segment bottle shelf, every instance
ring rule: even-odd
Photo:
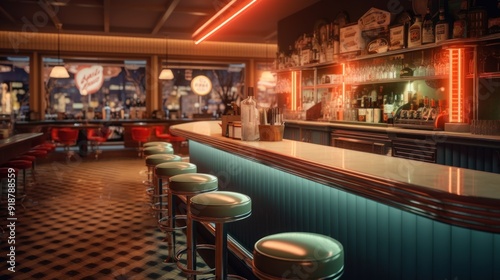
[[[346,84],[353,85],[367,85],[376,84],[395,83],[406,82],[410,82],[418,80],[443,80],[448,78],[448,76],[446,75],[436,75],[432,76],[415,76],[399,78],[387,79],[382,79],[372,80],[360,82],[346,82]]]
[[[479,78],[500,78],[500,72],[487,72],[479,74]]]
[[[310,70],[316,68],[326,67],[340,64],[345,62],[388,57],[403,55],[410,52],[431,49],[439,47],[444,49],[456,47],[474,47],[480,42],[500,40],[500,33],[487,35],[479,38],[450,39],[437,43],[431,43],[409,48],[404,48],[396,50],[392,50],[382,53],[363,55],[357,55],[351,58],[349,53],[343,53],[339,55],[345,58],[338,61],[333,61],[318,63],[313,63],[305,65],[276,70],[276,72]]]

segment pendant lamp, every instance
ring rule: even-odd
[[[165,68],[163,68],[159,76],[159,79],[162,80],[172,80],[174,77],[172,70],[167,67],[168,63],[168,40],[166,36],[166,53],[165,58],[166,62]]]
[[[61,65],[57,65],[53,67],[50,73],[49,77],[54,78],[69,78],[69,74],[67,70],[64,66]],[[60,31],[62,27],[62,24],[58,23],[60,24],[57,24],[58,34],[58,64],[60,63]]]

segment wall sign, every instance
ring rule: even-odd
[[[194,93],[198,95],[206,95],[211,92],[212,88],[212,82],[207,76],[201,75],[198,76],[194,77],[191,82],[191,88]]]
[[[76,73],[75,78],[75,82],[77,87],[81,93],[88,94],[92,94],[98,91],[102,87],[104,79],[103,71],[103,67],[99,65],[93,65],[95,66],[86,67],[81,69]]]

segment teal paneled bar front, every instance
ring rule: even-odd
[[[216,175],[220,182],[220,189],[236,191],[249,195],[252,199],[253,211],[250,218],[229,225],[229,234],[248,250],[252,252],[253,244],[260,238],[269,234],[286,231],[305,231],[326,234],[338,240],[343,244],[346,256],[344,279],[500,279],[500,235],[498,229],[500,210],[488,204],[497,201],[496,196],[498,191],[493,190],[494,200],[484,200],[477,198],[490,212],[490,221],[477,230],[472,224],[475,220],[463,223],[461,213],[467,210],[455,208],[444,209],[443,203],[437,211],[434,205],[425,205],[420,208],[409,200],[404,206],[397,196],[407,196],[406,190],[391,189],[394,203],[387,198],[381,199],[368,191],[364,194],[355,188],[351,191],[348,186],[356,186],[348,175],[331,175],[331,181],[325,180],[324,167],[295,154],[296,162],[292,162],[294,155],[283,155],[280,163],[279,143],[246,143],[220,137],[214,132],[213,124],[205,123],[200,125],[192,124],[174,126],[171,131],[189,138],[190,161],[197,165],[199,171]],[[364,182],[365,188],[381,190],[380,183],[368,173]],[[444,197],[418,189],[419,195],[429,200],[446,201],[451,197]],[[450,205],[470,205],[472,214],[479,208],[469,196],[465,201],[450,202]],[[337,148],[306,144],[306,148],[316,147],[322,151],[308,151],[313,156],[316,152],[323,154],[329,153],[330,149],[343,150]],[[484,175],[477,170],[462,179],[471,183],[470,175]],[[303,144],[288,140],[280,144],[294,146]],[[486,180],[482,183],[498,189],[498,181],[492,186],[490,181]],[[290,166],[302,166],[302,170],[290,171]],[[493,174],[483,173],[491,179],[500,178]],[[448,219],[439,217],[439,212],[446,212]],[[477,214],[483,220],[489,217],[481,215],[478,209]],[[430,164],[418,167],[423,168],[438,166]],[[367,155],[364,160],[371,161],[372,157]],[[388,196],[380,190],[380,197]],[[433,170],[427,170],[430,177]],[[419,200],[416,195],[412,200]],[[207,125],[213,128],[202,128]]]

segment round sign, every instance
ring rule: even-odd
[[[191,81],[191,88],[194,93],[198,95],[206,95],[211,92],[212,88],[212,83],[210,79],[206,76],[202,75],[201,75],[194,77]]]

